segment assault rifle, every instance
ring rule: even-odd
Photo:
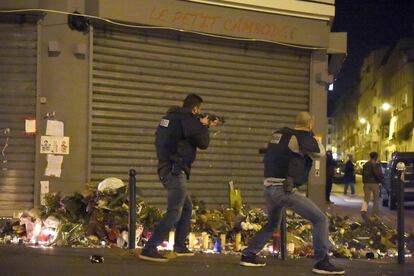
[[[212,122],[217,120],[218,121],[218,125],[222,125],[226,122],[225,121],[224,117],[218,116],[212,113],[200,113],[196,115],[199,118],[205,118],[207,115],[209,121]]]

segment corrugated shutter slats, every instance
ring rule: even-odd
[[[143,189],[144,199],[153,205],[166,203],[165,192],[157,178],[154,142],[154,134],[160,118],[171,105],[181,105],[183,98],[189,93],[201,94],[205,102],[203,109],[226,117],[226,125],[211,129],[212,145],[205,151],[199,151],[188,187],[193,194],[211,206],[227,204],[227,184],[230,179],[240,188],[245,202],[254,205],[263,203],[262,188],[263,164],[257,150],[265,145],[270,135],[276,128],[292,123],[298,111],[308,110],[309,88],[309,52],[281,47],[203,38],[182,34],[149,32],[145,33],[97,27],[94,32],[93,53],[92,134],[91,176],[93,181],[100,181],[104,178],[113,176],[127,180],[128,170],[134,167],[137,171],[138,186]]]
[[[34,137],[25,135],[25,118],[35,118],[36,112],[36,77],[37,55],[37,33],[35,24],[22,24],[0,23],[0,129],[10,128],[9,146],[5,151],[7,163],[0,164],[0,215],[11,216],[15,211],[33,208],[34,184],[35,142]],[[5,136],[2,132],[0,136],[0,147],[4,147]]]

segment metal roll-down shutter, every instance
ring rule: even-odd
[[[25,135],[25,118],[35,118],[36,112],[36,85],[37,51],[37,28],[35,23],[10,23],[0,22],[0,137],[0,151],[4,149],[4,156],[0,154],[0,215],[9,216],[18,210],[32,209],[34,200],[34,185],[35,137]],[[8,136],[5,132],[6,128],[11,129]],[[5,147],[7,136],[9,137],[8,147]]]
[[[152,204],[162,204],[166,202],[165,193],[156,174],[156,160],[154,142],[154,133],[161,117],[171,105],[180,105],[187,93],[196,93],[202,96],[205,102],[203,109],[225,117],[227,123],[223,126],[211,129],[211,145],[206,151],[199,150],[188,187],[191,193],[211,206],[217,206],[228,203],[227,183],[231,180],[241,189],[244,202],[252,206],[263,204],[263,165],[258,150],[266,144],[272,132],[279,127],[292,124],[298,111],[309,110],[309,76],[310,52],[281,46],[259,44],[173,33],[148,31],[144,32],[97,27],[94,31],[93,52],[93,66],[91,170],[92,182],[112,176],[127,180],[129,168],[137,169],[138,186],[143,190],[145,200]]]

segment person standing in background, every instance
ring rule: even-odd
[[[344,176],[344,194],[347,195],[348,186],[350,186],[351,190],[351,195],[355,195],[355,185],[356,181],[355,176],[355,170],[353,162],[353,156],[350,154],[349,153],[347,162],[345,163]]]
[[[373,215],[379,215],[379,187],[382,182],[384,178],[381,167],[377,160],[378,160],[378,152],[370,152],[370,160],[364,164],[362,171],[363,182],[364,186],[363,188],[364,192],[364,201],[361,207],[361,215],[364,220],[368,219],[367,218],[368,207],[371,195],[372,192],[373,196]]]
[[[326,150],[326,180],[325,193],[325,197],[326,203],[330,204],[334,204],[333,203],[330,199],[330,195],[332,190],[333,179],[335,167],[337,164],[332,155],[332,151],[328,150],[327,152]]]

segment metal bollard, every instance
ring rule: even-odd
[[[397,166],[398,178],[398,189],[397,202],[398,206],[397,221],[397,235],[398,243],[397,241],[398,249],[398,263],[400,264],[404,264],[405,262],[405,256],[404,247],[405,243],[404,230],[404,178],[405,164],[402,162],[398,162]]]
[[[283,208],[281,213],[282,213],[281,223],[280,228],[281,239],[280,248],[281,246],[280,251],[282,260],[286,260],[287,258],[287,237],[286,218],[286,208]]]
[[[135,249],[136,244],[136,172],[134,169],[130,169],[132,170],[129,170],[129,229],[128,234],[129,232],[128,241],[128,248],[131,249]]]

